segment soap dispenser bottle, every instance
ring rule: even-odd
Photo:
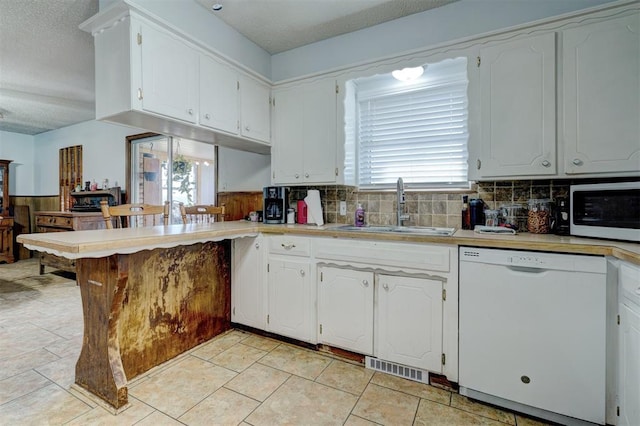
[[[355,212],[355,226],[360,227],[364,226],[365,224],[365,212],[360,203],[358,203],[357,208]]]

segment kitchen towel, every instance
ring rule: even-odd
[[[307,223],[314,223],[318,226],[322,226],[324,224],[322,208],[319,190],[308,190],[307,195],[304,200],[307,205]]]

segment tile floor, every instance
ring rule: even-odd
[[[70,389],[74,378],[74,366],[80,350],[82,337],[82,316],[79,290],[74,281],[52,272],[39,277],[37,261],[31,259],[0,266],[0,424],[23,425],[214,425],[375,425],[541,425],[532,419],[471,401],[455,393],[369,370],[357,365],[274,340],[237,330],[222,335],[133,380],[129,387],[130,408],[115,416]]]

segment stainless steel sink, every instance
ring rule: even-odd
[[[389,233],[406,234],[423,235],[446,236],[452,236],[455,232],[455,228],[433,227],[407,226],[369,226],[357,227],[353,225],[345,225],[333,229],[344,231],[351,231],[373,233]]]

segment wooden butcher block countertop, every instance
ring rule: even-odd
[[[254,236],[261,232],[267,234],[291,234],[340,238],[461,245],[496,248],[531,250],[612,256],[625,261],[640,264],[640,244],[626,242],[544,234],[523,233],[512,235],[479,234],[469,230],[459,230],[452,236],[406,235],[408,234],[357,232],[338,229],[341,224],[329,224],[319,227],[312,225],[268,225],[242,221],[231,221],[212,224],[176,225],[107,230],[80,231],[69,233],[31,234],[23,234],[17,237],[18,242],[33,250],[43,251],[72,259],[87,257],[102,257],[117,253],[132,253],[143,250],[250,236]]]

